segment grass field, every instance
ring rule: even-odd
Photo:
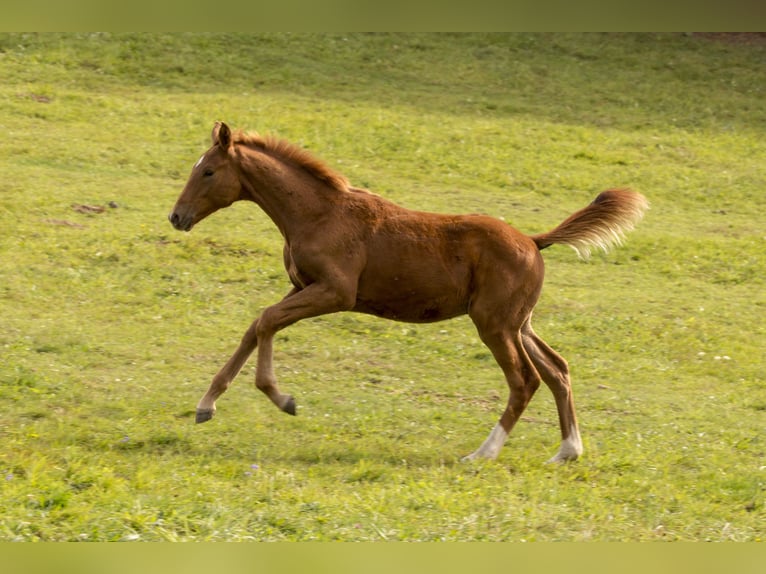
[[[766,292],[766,43],[689,35],[287,35],[2,35],[0,43],[0,409],[0,540],[477,540],[500,541],[668,540],[755,541],[765,539],[766,387],[764,376]],[[284,416],[253,386],[253,360],[221,399],[213,422],[193,425],[195,405],[252,320],[290,288],[281,264],[281,236],[253,204],[236,204],[181,235],[165,220],[193,164],[207,145],[214,120],[237,127],[278,134],[315,152],[355,183],[411,208],[444,212],[482,212],[503,218],[526,233],[545,232],[608,187],[632,187],[648,196],[652,210],[621,248],[583,261],[564,246],[546,250],[547,281],[535,315],[536,331],[570,361],[585,453],[578,462],[558,466],[544,465],[560,443],[552,396],[542,387],[496,462],[459,463],[484,440],[506,403],[503,377],[467,318],[431,325],[408,325],[344,313],[305,321],[279,333],[274,358],[282,389],[297,398],[299,417]]]

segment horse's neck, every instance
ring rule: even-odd
[[[301,168],[265,154],[249,150],[241,159],[242,174],[250,199],[260,206],[263,211],[270,217],[285,238],[295,237],[299,233],[308,229],[334,207],[333,194],[329,192],[327,184],[307,175]]]

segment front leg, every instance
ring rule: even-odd
[[[256,334],[258,319],[256,319],[245,333],[236,351],[222,368],[213,378],[211,385],[196,407],[196,423],[203,423],[213,418],[216,409],[215,402],[227,389],[256,347],[258,339]]]
[[[276,378],[273,367],[273,336],[271,337],[262,339],[262,343],[259,350],[258,357],[258,362],[256,370],[256,387],[264,393],[279,408],[283,411],[291,415],[296,415],[296,404],[294,398],[290,395],[284,394],[279,391]]]
[[[257,327],[260,319],[258,318],[251,325],[245,333],[237,349],[227,362],[214,377],[209,388],[196,407],[196,422],[201,423],[211,420],[216,412],[215,401],[223,394],[240,371],[258,344]],[[284,297],[287,299],[296,293],[298,289],[293,289]]]
[[[279,391],[273,367],[273,338],[278,331],[302,319],[345,310],[350,310],[355,302],[355,292],[346,290],[320,283],[314,283],[266,309],[257,322],[256,333],[259,343],[256,376],[256,386],[281,410],[292,415],[296,415],[296,405],[292,396],[284,394]]]

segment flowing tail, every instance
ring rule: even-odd
[[[592,248],[600,248],[606,251],[614,244],[621,244],[624,234],[633,229],[635,225],[643,216],[649,205],[645,197],[637,192],[620,189],[601,192],[590,205],[574,213],[554,229],[546,233],[530,236],[540,250],[554,244],[565,244],[573,248],[580,257],[587,258],[590,254]]]

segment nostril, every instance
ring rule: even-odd
[[[193,224],[193,219],[187,215],[181,215],[177,212],[173,212],[168,215],[168,219],[174,228],[178,230],[185,231],[189,231]]]

